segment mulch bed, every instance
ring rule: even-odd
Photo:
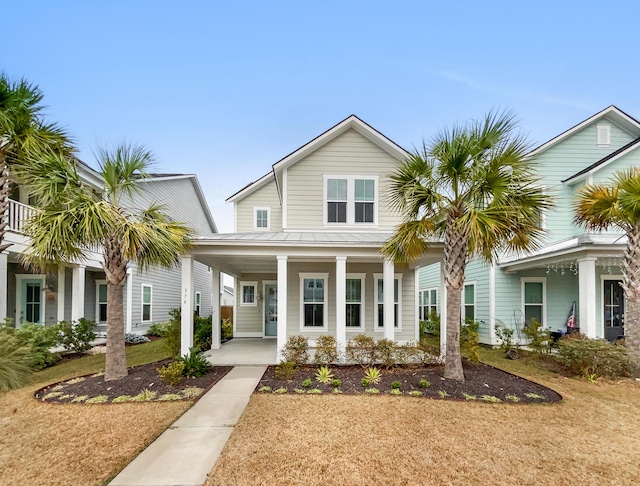
[[[50,403],[111,403],[115,398],[127,396],[135,397],[145,390],[156,393],[150,400],[132,400],[136,401],[157,401],[194,399],[200,396],[214,385],[233,368],[228,366],[217,366],[212,368],[204,376],[197,378],[184,378],[179,385],[170,385],[164,382],[158,374],[157,369],[174,361],[169,358],[158,362],[134,367],[128,369],[128,375],[123,379],[105,382],[104,375],[100,373],[72,379],[67,381],[48,385],[35,393],[35,397],[42,401]],[[99,400],[91,400],[101,396]]]
[[[562,396],[549,388],[482,363],[475,365],[463,360],[465,382],[444,379],[444,365],[434,365],[418,368],[396,368],[382,371],[381,381],[368,387],[379,390],[379,394],[390,395],[391,383],[397,381],[401,383],[400,390],[404,396],[413,391],[420,391],[423,397],[438,399],[461,400],[470,400],[489,401],[498,401],[516,403],[550,403],[562,400]],[[322,384],[316,381],[315,376],[318,366],[302,367],[291,381],[275,379],[275,366],[270,366],[256,388],[256,392],[261,393],[270,392],[262,387],[270,387],[271,392],[285,387],[288,393],[309,393],[309,389],[320,389],[323,394],[334,393],[334,387],[330,384]],[[334,377],[342,382],[338,388],[343,394],[361,394],[366,393],[361,381],[366,371],[360,366],[331,366]],[[301,383],[307,379],[311,379],[312,386],[304,388]],[[427,387],[420,387],[419,383],[422,378],[431,384]]]

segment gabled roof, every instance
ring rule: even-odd
[[[194,174],[168,174],[152,173],[144,178],[139,178],[139,182],[145,183],[157,181],[164,181],[180,179],[190,179],[193,185],[196,194],[211,228],[214,234],[218,232],[216,225],[205,197],[196,175]]]
[[[613,152],[580,171],[576,173],[561,182],[575,182],[585,176],[592,173],[614,161],[632,151],[636,149],[640,144],[640,137],[639,137]]]
[[[611,105],[603,110],[588,118],[534,149],[527,154],[530,157],[538,154],[544,151],[590,124],[604,117],[608,117],[630,133],[635,137],[640,136],[640,122],[615,106]]]
[[[281,198],[282,174],[284,169],[298,162],[348,130],[353,129],[380,148],[399,160],[403,159],[410,154],[403,148],[359,118],[355,115],[351,115],[346,118],[272,165],[272,171],[258,180],[242,189],[228,198],[226,202],[233,202],[245,197],[274,178],[276,183],[278,192]]]

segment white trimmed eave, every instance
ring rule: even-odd
[[[511,257],[502,259],[497,265],[508,274],[526,270],[545,267],[554,264],[575,262],[579,259],[587,256],[600,257],[610,257],[619,256],[625,249],[627,240],[625,235],[590,235],[586,234],[550,245],[535,253],[522,257]]]
[[[234,203],[240,200],[254,192],[265,185],[272,180],[274,176],[273,172],[269,172],[260,178],[239,191],[231,196],[224,201],[227,203]]]
[[[583,174],[574,178],[564,181],[563,184],[571,186],[577,183],[588,179],[594,175],[597,172],[623,157],[631,152],[632,152],[640,147],[640,144],[637,144],[615,156],[598,166]]]

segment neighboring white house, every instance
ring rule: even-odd
[[[312,346],[317,336],[333,334],[343,349],[348,339],[358,334],[409,342],[418,338],[417,291],[417,266],[441,259],[442,245],[437,245],[414,266],[398,265],[384,257],[379,250],[400,221],[399,215],[390,207],[386,195],[390,185],[389,174],[408,156],[406,151],[357,117],[352,115],[274,164],[270,172],[226,200],[234,205],[235,233],[205,236],[195,239],[192,255],[183,260],[183,352],[190,346],[194,262],[201,262],[212,268],[214,273],[223,272],[235,277],[236,296],[234,322],[234,337],[277,338],[277,348],[281,350],[288,336],[301,335],[308,337]],[[213,348],[219,347],[219,336],[214,335]],[[219,303],[214,302],[214,317]]]
[[[224,285],[223,291],[221,292],[221,296],[220,305],[224,306],[233,307],[235,298],[234,295],[234,288],[229,286]]]
[[[526,255],[504,255],[492,266],[476,260],[469,262],[462,296],[463,316],[480,321],[479,332],[482,343],[499,344],[495,331],[495,324],[499,323],[512,328],[519,328],[534,318],[553,331],[564,328],[574,301],[576,305],[576,324],[586,336],[614,340],[624,334],[624,293],[621,286],[621,262],[627,238],[619,230],[588,232],[573,222],[573,207],[578,191],[586,184],[607,182],[617,170],[640,166],[640,122],[614,106],[610,106],[557,136],[530,152],[528,157],[537,163],[537,170],[546,191],[555,198],[555,207],[541,216],[547,233],[542,249]],[[423,318],[432,310],[439,312],[445,308],[441,301],[444,293],[439,263],[420,269],[420,313]]]
[[[26,249],[29,242],[23,231],[26,220],[37,210],[27,188],[14,181],[7,215],[8,225],[5,241],[13,245],[0,256],[0,321],[11,317],[18,327],[25,321],[49,325],[63,320],[74,321],[83,318],[96,321],[98,331],[103,331],[106,318],[106,282],[102,264],[103,258],[100,252],[90,254],[88,259],[73,265],[61,266],[52,276],[34,272],[20,264],[20,253]],[[169,310],[180,307],[180,269],[167,270],[159,269],[142,274],[133,265],[129,270],[125,289],[125,316],[126,330],[130,332],[143,332],[151,323],[169,320]],[[153,201],[164,204],[167,212],[174,220],[183,222],[195,228],[200,235],[216,233],[216,227],[195,175],[174,175],[157,175],[143,182],[145,190],[131,202],[136,207],[141,207]],[[211,314],[212,273],[205,265],[199,264],[195,266],[194,308],[201,308],[201,315]],[[83,182],[100,192],[103,184],[99,174],[84,163],[78,162],[78,169]]]

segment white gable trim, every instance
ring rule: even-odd
[[[269,172],[257,180],[250,184],[245,187],[228,198],[224,201],[228,203],[239,201],[238,200],[242,199],[265,185],[273,179],[273,172]]]
[[[548,141],[528,153],[527,156],[530,157],[537,155],[577,132],[581,130],[588,125],[608,115],[612,115],[620,121],[627,124],[627,128],[630,125],[640,131],[640,122],[623,112],[613,105],[612,105],[599,112],[573,127]],[[637,133],[634,138],[638,136]]]
[[[585,179],[589,179],[587,183],[592,184],[592,177],[595,173],[614,162],[640,147],[640,144],[636,144],[620,153],[603,163],[595,167],[589,171],[574,178],[570,178],[562,183],[569,185],[572,185]]]

